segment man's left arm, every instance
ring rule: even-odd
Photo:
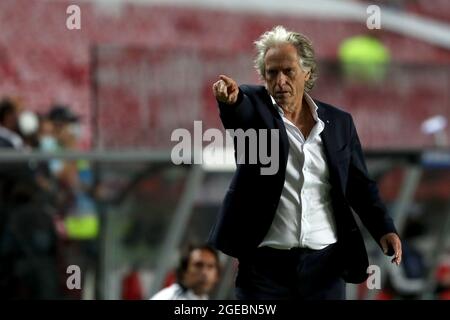
[[[378,188],[376,182],[369,177],[362,150],[359,138],[351,116],[350,115],[351,143],[351,157],[350,161],[346,194],[350,204],[372,236],[381,247],[386,255],[391,247],[394,255],[392,261],[399,265],[401,261],[402,252],[400,239],[395,228],[394,223],[380,197]]]

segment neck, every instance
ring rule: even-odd
[[[311,113],[309,109],[309,106],[306,101],[302,98],[300,103],[299,103],[294,107],[288,110],[284,110],[285,117],[295,124],[299,123],[303,123],[308,120],[312,117]]]

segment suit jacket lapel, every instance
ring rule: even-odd
[[[264,106],[262,110],[262,117],[268,125],[267,127],[270,129],[274,128],[279,130],[280,140],[280,144],[279,149],[283,158],[280,158],[280,168],[286,168],[289,151],[289,142],[285,126],[283,121],[279,113],[273,105],[270,96],[265,88],[260,91],[261,98],[264,102]],[[275,120],[275,123],[272,121]]]
[[[317,110],[319,118],[324,122],[324,128],[320,135],[321,137],[324,148],[328,163],[334,163],[333,161],[334,157],[331,156],[332,149],[333,143],[333,138],[332,129],[333,123],[329,118],[329,116],[326,111],[321,105],[319,102],[315,101],[318,106],[318,110]]]
[[[340,146],[337,146],[339,140],[338,135],[339,134],[336,130],[334,121],[325,108],[319,102],[315,101],[318,106],[318,116],[325,123],[324,129],[320,135],[321,137],[328,166],[330,175],[330,180],[331,184],[335,186],[339,186],[339,190],[344,191],[339,172],[339,167],[336,162],[337,158],[336,156],[337,150]]]

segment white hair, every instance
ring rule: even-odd
[[[296,47],[299,58],[299,64],[302,69],[307,72],[310,71],[310,77],[305,83],[305,91],[308,92],[312,89],[317,78],[317,66],[313,47],[311,41],[305,36],[299,33],[291,31],[287,31],[283,26],[275,26],[273,29],[262,34],[258,40],[254,42],[257,52],[256,57],[254,61],[255,67],[262,79],[265,79],[265,56],[269,48],[271,48],[281,44],[290,44]]]

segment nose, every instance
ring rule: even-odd
[[[279,87],[283,87],[286,83],[287,78],[285,74],[283,72],[279,72],[277,75],[276,83]]]

